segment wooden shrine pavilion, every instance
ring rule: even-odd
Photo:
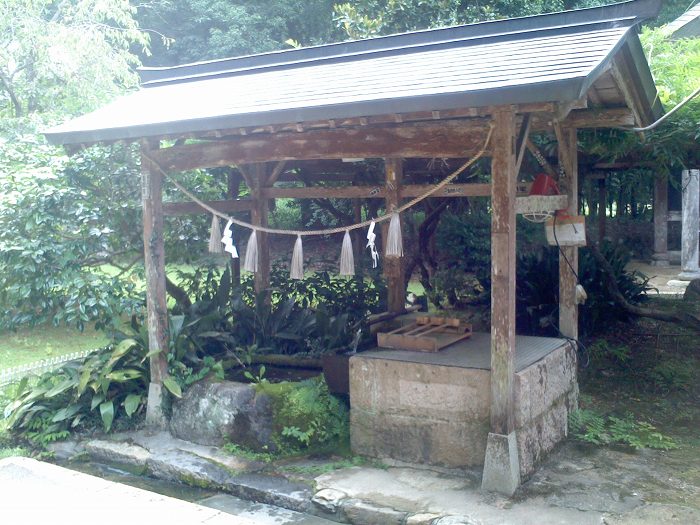
[[[566,414],[576,403],[576,364],[577,312],[576,289],[577,247],[563,247],[559,273],[559,329],[568,339],[524,343],[547,351],[521,367],[520,344],[515,333],[516,275],[516,213],[566,210],[577,215],[577,129],[646,126],[663,114],[638,35],[638,24],[659,12],[660,0],[635,0],[602,7],[453,27],[164,68],[142,68],[142,87],[100,109],[46,131],[47,140],[73,148],[93,144],[138,141],[142,149],[143,220],[150,348],[164,351],[152,357],[148,415],[150,424],[166,424],[160,409],[168,343],[163,214],[202,212],[193,202],[163,204],[163,174],[200,168],[237,167],[250,189],[250,198],[230,198],[208,204],[225,213],[249,212],[253,225],[266,226],[271,201],[278,198],[325,198],[380,199],[388,211],[429,189],[406,169],[416,159],[466,159],[480,151],[492,129],[486,153],[491,159],[490,183],[451,183],[432,197],[491,197],[491,331],[479,340],[486,350],[485,366],[464,364],[461,368],[479,371],[478,386],[458,384],[471,378],[454,374],[454,362],[420,362],[430,370],[396,366],[391,379],[398,385],[393,392],[377,387],[367,405],[352,385],[372,386],[366,379],[379,358],[354,357],[351,363],[351,412],[365,410],[352,418],[353,447],[359,452],[457,466],[484,464],[483,487],[511,494],[544,454],[566,435]],[[518,194],[519,171],[532,132],[554,134],[558,142],[560,196],[533,198]],[[278,182],[295,180],[305,169],[317,183],[348,159],[385,159],[385,185],[362,185],[347,177],[344,184],[289,187]],[[401,258],[381,258],[389,289],[389,310],[400,313],[405,307],[405,282]],[[416,453],[402,456],[399,419],[411,423],[444,410],[444,425],[405,433]],[[260,232],[256,288],[265,289],[269,282],[269,249],[265,232]],[[397,413],[381,413],[381,392],[397,398]],[[425,412],[406,416],[407,404],[424,402]],[[367,416],[377,416],[371,429],[356,426]],[[440,445],[444,435],[434,436],[431,429],[449,434],[452,445]],[[470,413],[480,420],[476,427],[457,415]],[[545,363],[557,350],[561,361]],[[536,410],[535,404],[545,398],[549,404]]]

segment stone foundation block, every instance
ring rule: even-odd
[[[360,454],[376,457],[386,457],[410,462],[456,468],[481,465],[483,461],[489,425],[488,419],[465,422],[418,418],[386,413],[377,414],[353,407],[351,414],[351,443],[353,451]]]
[[[520,466],[515,432],[507,435],[489,433],[488,435],[482,480],[482,490],[496,492],[510,496],[515,492],[520,484]]]

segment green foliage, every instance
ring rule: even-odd
[[[5,408],[8,430],[25,437],[35,444],[42,445],[67,437],[72,429],[94,425],[96,420],[101,420],[104,431],[109,431],[116,419],[123,414],[130,418],[142,412],[145,406],[148,381],[148,368],[145,348],[136,339],[124,339],[119,343],[95,352],[81,362],[70,362],[59,369],[40,376],[35,385],[31,386],[26,378],[19,384],[11,402]]]
[[[612,360],[616,365],[626,367],[632,362],[632,351],[628,345],[616,345],[608,343],[605,339],[600,339],[588,346],[588,349],[591,360],[595,363],[599,363],[606,359]]]
[[[336,4],[334,10],[336,23],[352,38],[364,38],[373,36],[460,24],[539,14],[543,13],[583,7],[591,7],[613,2],[602,0],[567,1],[563,0],[498,0],[484,3],[465,0],[361,0],[350,3]]]
[[[292,40],[307,45],[330,41],[333,28],[331,17],[333,0],[279,0],[272,2],[261,2],[253,0],[224,1],[220,0],[178,0],[170,2],[157,2],[141,13],[142,24],[165,36],[165,40],[153,42],[154,59],[160,65],[173,64],[243,55],[287,48],[286,40]]]
[[[253,451],[243,447],[235,443],[225,443],[223,446],[223,450],[231,455],[245,458],[254,461],[258,461],[266,463],[269,463],[275,460],[280,455],[264,451]]]
[[[559,257],[558,250],[553,247],[531,254],[527,254],[519,257],[517,267],[517,328],[520,333],[555,335],[558,316],[558,285]],[[580,250],[579,265],[579,278],[588,295],[586,303],[580,306],[579,327],[582,333],[592,333],[595,329],[618,320],[626,320],[628,314],[618,307],[612,297],[607,282],[607,275],[585,248]],[[645,301],[645,291],[649,289],[648,278],[637,272],[629,272],[624,268],[629,261],[629,255],[621,249],[605,243],[600,249],[612,266],[616,283],[624,297],[633,304]]]
[[[138,217],[125,203],[136,200],[138,192],[129,181],[110,175],[113,170],[120,176],[136,169],[129,161],[130,155],[126,149],[116,147],[95,149],[69,159],[59,150],[48,145],[36,135],[32,126],[25,130],[15,122],[6,132],[15,134],[12,141],[0,141],[0,305],[0,328],[12,328],[22,325],[34,325],[49,322],[76,326],[81,330],[87,322],[96,321],[97,328],[117,325],[119,316],[141,309],[143,298],[133,282],[103,273],[98,269],[106,256],[132,245],[140,246]],[[119,206],[105,206],[104,202],[124,202]]]
[[[185,337],[178,343],[174,361],[197,362],[202,356],[229,352],[240,353],[242,348],[255,348],[256,352],[289,354],[302,353],[315,355],[344,348],[353,340],[367,315],[380,309],[380,287],[359,278],[348,279],[330,276],[327,272],[316,272],[301,280],[290,280],[286,269],[274,266],[271,277],[270,301],[267,293],[254,294],[252,276],[245,276],[240,286],[231,285],[230,268],[223,272],[212,267],[191,272],[180,271],[179,277],[184,286],[196,300],[185,314],[181,326]]]
[[[677,444],[669,437],[658,431],[652,424],[642,421],[636,421],[632,415],[628,414],[622,418],[613,416],[604,416],[590,410],[577,410],[569,414],[569,426],[574,437],[579,440],[597,445],[604,445],[619,444],[638,449],[650,448],[666,450],[678,448]]]
[[[691,389],[695,375],[692,362],[687,359],[677,358],[670,358],[659,361],[647,374],[658,390],[664,392],[682,390],[686,391]]]
[[[442,215],[440,224],[436,233],[436,238],[438,246],[445,259],[451,261],[458,261],[460,269],[483,273],[487,272],[490,267],[491,235],[490,231],[491,225],[489,210],[486,201],[480,201],[472,200],[472,206],[462,214],[456,214],[447,212]]]
[[[135,9],[129,2],[122,0],[71,0],[60,2],[44,0],[4,0],[0,5],[0,116],[11,114],[17,117],[36,112],[54,111],[60,114],[76,114],[95,108],[126,88],[136,85],[137,78],[133,69],[139,62],[132,52],[132,48],[148,49],[148,36],[139,29],[134,17]]]
[[[274,433],[273,440],[282,454],[336,447],[347,440],[349,435],[348,411],[346,406],[329,392],[325,381],[320,377],[296,383],[289,382],[275,383],[259,383],[256,388],[261,392],[269,395],[272,401],[274,414]]]
[[[267,383],[267,379],[263,376],[265,376],[266,369],[265,365],[261,365],[258,370],[257,374],[254,374],[248,370],[244,371],[244,377],[252,383],[257,384]]]

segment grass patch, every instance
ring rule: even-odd
[[[109,342],[105,334],[87,326],[83,333],[74,328],[62,326],[57,327],[44,325],[39,327],[19,329],[14,332],[3,332],[0,341],[0,370],[28,364],[44,359],[58,357],[75,352],[93,349],[104,346]]]

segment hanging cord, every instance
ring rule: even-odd
[[[689,95],[672,109],[656,121],[648,126],[639,128],[639,127],[617,127],[615,128],[627,131],[631,131],[639,133],[649,131],[654,129],[691,100],[700,94],[700,87],[698,87]]]
[[[144,152],[143,155],[164,177],[169,179],[177,189],[205,210],[214,215],[220,217],[240,226],[257,231],[273,234],[301,236],[312,236],[329,235],[362,228],[369,226],[372,222],[379,223],[391,219],[393,213],[400,213],[414,206],[446,186],[480,159],[488,148],[495,125],[490,123],[489,131],[483,146],[475,156],[463,164],[448,176],[421,195],[404,204],[391,212],[381,216],[348,226],[317,230],[287,230],[258,226],[236,219],[221,212],[210,206],[186,189],[175,179],[167,173],[163,169],[154,159]]]
[[[550,321],[550,325],[555,329],[562,338],[566,339],[574,351],[581,356],[581,366],[586,369],[590,364],[590,354],[587,348],[579,339],[573,338],[562,333],[557,324]],[[564,251],[557,238],[556,231],[557,214],[555,213],[553,218],[553,222],[552,226],[554,239],[560,254],[563,258],[574,276],[576,280],[576,286],[580,285],[579,276]]]
[[[577,286],[580,283],[578,274],[573,267],[571,263],[565,253],[557,238],[556,230],[557,216],[556,212],[553,217],[553,225],[552,223],[553,236],[559,252],[564,259],[572,273],[575,277]]]

